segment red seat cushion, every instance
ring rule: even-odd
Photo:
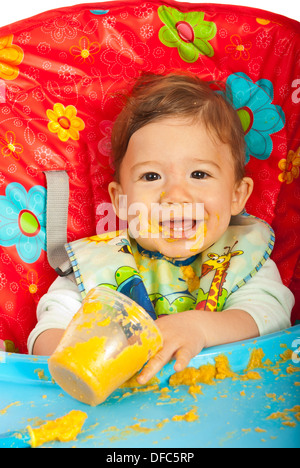
[[[247,145],[247,173],[255,179],[255,190],[247,207],[248,211],[272,224],[277,236],[273,258],[277,263],[285,284],[291,287],[298,300],[293,312],[293,321],[300,318],[300,177],[300,137],[299,114],[300,88],[299,23],[277,15],[250,8],[218,5],[163,2],[151,0],[143,2],[130,1],[80,5],[51,11],[0,29],[0,295],[0,347],[27,353],[26,339],[36,322],[36,304],[57,275],[47,264],[45,214],[47,193],[44,170],[67,170],[70,178],[70,205],[68,223],[68,240],[72,240],[95,233],[98,220],[97,207],[108,200],[107,186],[113,175],[110,156],[110,137],[112,124],[120,108],[120,96],[142,72],[166,73],[175,69],[189,70],[208,80],[223,80],[243,123]]]

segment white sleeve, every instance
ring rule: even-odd
[[[242,287],[228,297],[224,310],[233,309],[237,309],[244,310],[252,316],[258,327],[260,335],[271,333],[287,328],[291,326],[290,318],[292,309],[295,302],[292,292],[282,283],[280,275],[276,265],[271,259],[268,259],[261,269]]]
[[[27,343],[29,355],[32,353],[34,342],[41,333],[51,328],[66,329],[75,314],[79,309],[81,305],[82,299],[76,284],[66,277],[58,277],[52,284],[47,292],[40,300],[37,307],[37,317],[38,323],[29,335]]]

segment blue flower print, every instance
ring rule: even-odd
[[[108,10],[90,10],[91,13],[97,15],[103,15],[108,13],[110,11]]]
[[[34,263],[40,256],[42,249],[46,251],[46,189],[41,186],[34,186],[27,192],[21,184],[17,183],[10,183],[6,189],[6,196],[0,196],[0,245],[7,247],[15,245],[19,256],[25,263]]]
[[[272,104],[274,95],[273,86],[269,80],[262,79],[254,83],[245,73],[237,73],[229,76],[226,83],[226,95],[238,112],[245,134],[246,146],[246,164],[252,156],[260,160],[264,160],[270,157],[273,147],[272,139],[270,135],[279,131],[285,126],[285,116],[281,106]]]

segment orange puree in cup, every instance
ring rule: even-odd
[[[82,313],[78,312],[66,331],[59,346],[50,358],[48,363],[51,374],[55,381],[68,393],[76,399],[91,406],[95,406],[101,403],[117,388],[139,371],[143,366],[162,346],[162,337],[154,322],[142,308],[121,294],[98,287],[100,293],[96,299],[94,292],[91,296],[94,303],[94,310],[91,301],[88,305],[90,310],[87,314],[87,303],[83,304]],[[115,301],[108,301],[107,295],[113,297]],[[106,299],[106,305],[102,304]]]

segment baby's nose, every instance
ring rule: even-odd
[[[163,203],[176,204],[191,203],[193,200],[192,196],[185,184],[182,182],[183,183],[173,184],[169,184],[165,187],[165,191],[161,194],[161,202]]]

